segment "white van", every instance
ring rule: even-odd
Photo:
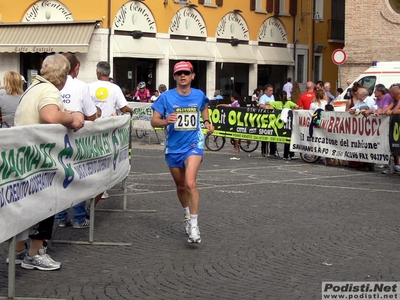
[[[389,62],[373,62],[371,66],[358,77],[342,94],[349,96],[351,88],[355,82],[359,82],[363,86],[369,91],[370,95],[374,95],[373,94],[376,84],[384,84],[387,89],[394,83],[400,83],[400,61],[393,61]],[[334,102],[335,111],[344,111],[346,105],[347,99],[343,100],[338,100]]]

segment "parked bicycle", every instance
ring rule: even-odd
[[[148,137],[150,144],[150,131],[142,129],[136,129],[135,132],[136,135],[139,140],[141,140],[146,137]],[[159,137],[157,131],[159,130],[153,130],[154,133],[156,137],[158,143],[162,143],[162,142]]]
[[[138,139],[142,139],[150,134],[149,133],[149,132],[145,130],[138,130],[138,129],[134,132],[136,132],[136,135]]]
[[[300,153],[300,156],[303,161],[307,163],[314,163],[318,161],[321,157],[313,154],[305,153]]]
[[[222,149],[225,145],[226,141],[226,137],[221,136],[207,135],[205,138],[205,144],[208,150],[213,151],[218,151]],[[258,141],[248,140],[239,140],[239,146],[242,151],[247,152],[249,153],[254,151],[258,148],[259,144],[259,142]],[[231,139],[231,143],[233,144],[235,139]]]

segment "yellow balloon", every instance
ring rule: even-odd
[[[102,101],[106,100],[108,97],[109,93],[107,89],[103,87],[101,87],[97,89],[95,94],[97,99],[101,100]]]

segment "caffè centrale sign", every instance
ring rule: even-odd
[[[69,10],[65,5],[58,1],[50,0],[43,0],[35,3],[29,8],[23,18],[22,22],[47,22],[74,21],[72,14]]]
[[[23,18],[21,23],[30,23],[63,22],[73,22],[74,20],[72,14],[68,8],[59,1],[49,0],[43,0],[37,2],[30,6]],[[15,52],[54,52],[53,48],[49,46],[22,46],[15,48]]]

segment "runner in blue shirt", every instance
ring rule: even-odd
[[[203,158],[204,138],[200,125],[200,114],[203,119],[204,125],[210,134],[215,130],[209,120],[208,105],[209,100],[201,90],[191,88],[191,83],[195,76],[193,72],[193,65],[189,62],[182,61],[175,64],[174,69],[174,79],[177,85],[175,89],[169,90],[161,94],[157,100],[152,106],[153,110],[153,115],[151,123],[153,127],[164,127],[166,132],[165,147],[165,157],[166,161],[176,185],[178,197],[181,204],[184,209],[184,220],[185,230],[189,237],[187,242],[194,243],[200,243],[201,241],[198,223],[199,199],[199,193],[197,187],[196,179],[200,164]]]

